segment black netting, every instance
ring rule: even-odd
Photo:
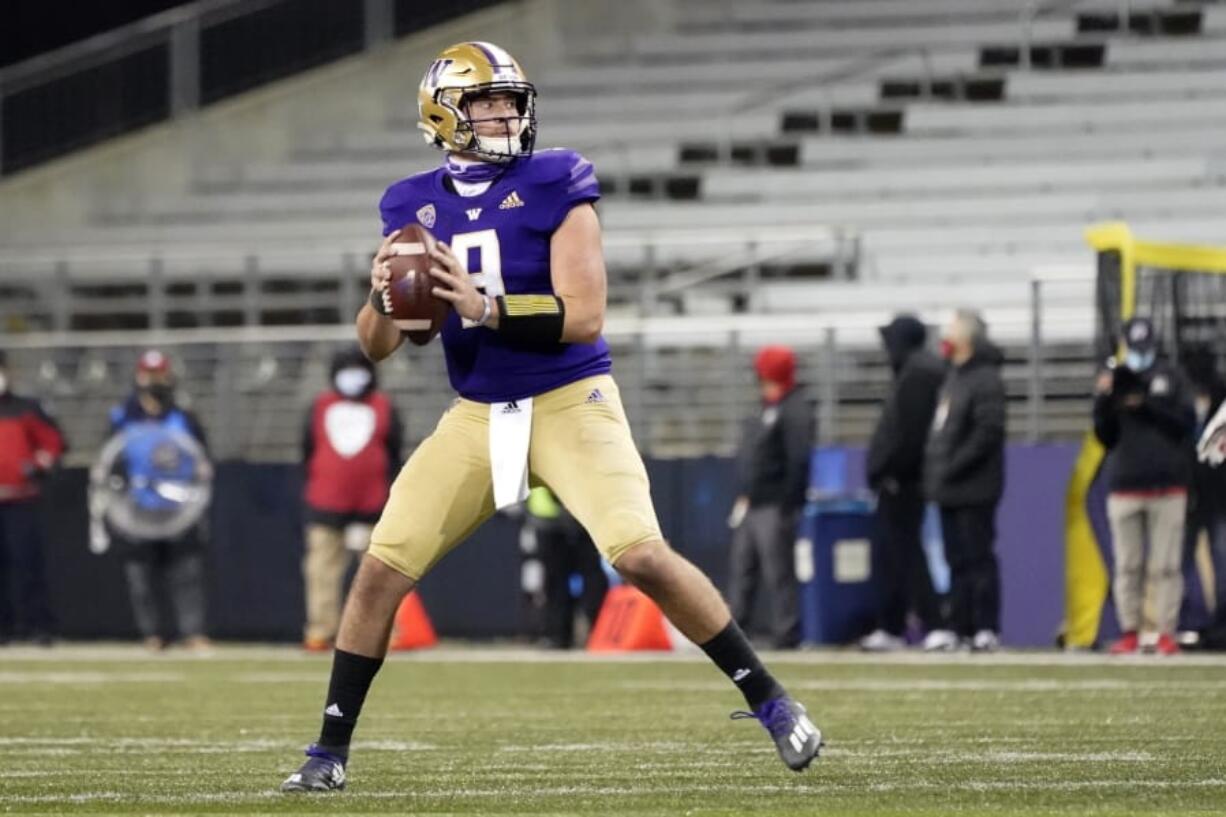
[[[1096,313],[1097,319],[1095,349],[1099,362],[1104,361],[1115,353],[1121,330],[1121,255],[1115,251],[1098,253],[1096,296]]]
[[[1153,267],[1138,267],[1135,274],[1135,314],[1154,321],[1160,356],[1180,366],[1197,382],[1207,382],[1213,377],[1226,379],[1226,274],[1216,272],[1178,271]],[[1096,348],[1103,359],[1114,353],[1120,336],[1122,279],[1119,254],[1114,252],[1099,253],[1097,294],[1098,326]]]

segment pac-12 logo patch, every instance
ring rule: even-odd
[[[431,203],[425,205],[417,210],[416,215],[419,223],[426,228],[433,228],[436,221],[436,211],[434,205]]]

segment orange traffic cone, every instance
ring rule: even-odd
[[[654,602],[640,591],[628,585],[612,587],[607,594],[588,641],[587,650],[593,652],[639,651],[649,650],[671,650],[673,646],[666,629],[664,616]]]
[[[389,649],[394,650],[408,650],[431,647],[437,644],[437,636],[421,601],[415,591],[405,596],[395,615]]]

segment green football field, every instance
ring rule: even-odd
[[[594,659],[500,648],[459,648],[393,657],[376,683],[356,738],[347,792],[322,796],[283,796],[276,791],[316,729],[329,660],[288,649],[228,647],[208,657],[146,655],[130,647],[71,647],[0,650],[0,811],[8,813],[296,813],[702,815],[706,814],[921,815],[970,814],[1226,814],[1226,659],[1199,657],[1113,661],[1097,656],[1026,655],[869,658],[843,652],[769,656],[776,673],[807,705],[829,741],[822,759],[802,775],[785,769],[757,723],[726,719],[741,701],[717,672],[698,658]]]

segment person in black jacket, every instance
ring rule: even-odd
[[[902,636],[908,609],[917,614],[927,631],[939,630],[942,624],[921,537],[925,504],[921,485],[924,451],[945,371],[945,363],[924,348],[928,329],[915,317],[902,314],[879,330],[894,374],[894,382],[870,442],[867,458],[867,479],[878,498],[874,530],[875,548],[881,579],[877,629],[860,642],[863,649],[874,651],[892,650],[906,646]]]
[[[1180,610],[1178,630],[1182,631],[1226,632],[1226,471],[1198,461],[1193,464],[1192,488],[1189,498],[1182,570],[1185,578],[1201,584],[1200,605],[1193,604],[1194,594],[1186,590]],[[1211,348],[1204,347],[1191,350],[1182,356],[1183,367],[1189,381],[1195,418],[1195,435],[1199,437],[1215,414],[1226,401],[1226,383],[1218,372],[1218,357]],[[1196,552],[1204,535],[1213,567],[1213,606],[1206,603],[1207,590],[1196,566]]]
[[[1157,359],[1157,344],[1153,324],[1146,318],[1133,318],[1123,326],[1125,353],[1122,365],[1109,366],[1097,379],[1093,412],[1095,434],[1107,449],[1108,512],[1115,558],[1113,594],[1122,635],[1109,649],[1114,655],[1137,652],[1146,583],[1151,594],[1158,653],[1168,655],[1180,652],[1174,634],[1182,592],[1181,556],[1189,488],[1192,478],[1194,415],[1189,389],[1178,371]],[[1147,563],[1144,550],[1147,531],[1150,551]]]
[[[927,497],[940,506],[945,555],[951,571],[950,614],[953,630],[975,650],[992,651],[999,647],[1000,579],[994,548],[996,511],[1004,489],[1005,393],[999,370],[1004,356],[988,339],[986,325],[976,312],[958,311],[943,335],[942,348],[952,365],[941,390],[925,458],[924,480]]]
[[[795,383],[795,355],[789,347],[769,346],[759,351],[755,363],[763,402],[761,414],[748,422],[739,453],[741,492],[728,522],[734,530],[731,554],[730,602],[733,616],[743,629],[749,629],[760,571],[763,575],[771,605],[770,633],[774,648],[793,648],[799,643],[798,589],[795,576],[793,548],[798,515],[804,503],[815,430],[813,408]]]

